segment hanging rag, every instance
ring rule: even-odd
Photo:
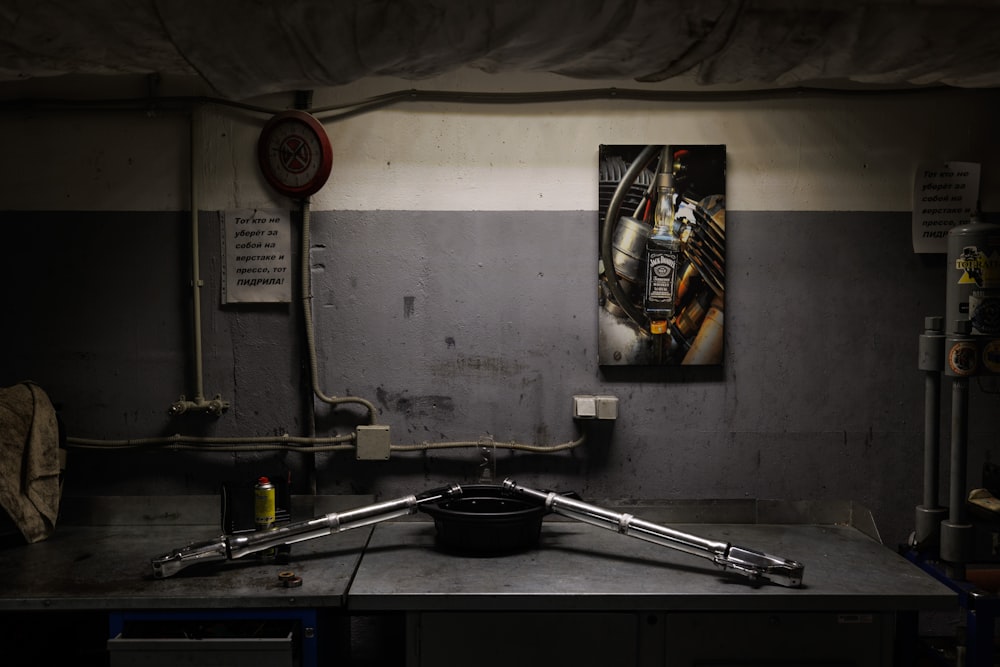
[[[61,464],[59,444],[59,427],[55,410],[46,393],[34,383],[24,382],[0,390],[0,504],[29,544],[47,539],[55,528],[61,492],[60,479]]]

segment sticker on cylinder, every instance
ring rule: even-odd
[[[975,245],[969,245],[963,247],[960,255],[956,259],[954,268],[962,272],[957,284],[966,285],[975,285],[981,287],[991,287],[1000,283],[1000,254],[994,249],[985,251]]]
[[[994,339],[986,343],[984,347],[982,356],[983,362],[986,367],[990,372],[1000,374],[1000,339]]]
[[[969,313],[972,326],[972,333],[987,335],[993,335],[1000,334],[1000,297],[995,290],[976,289],[969,298]]]
[[[970,342],[958,342],[950,348],[948,355],[948,363],[951,370],[956,376],[968,376],[974,373],[978,364],[976,344]]]

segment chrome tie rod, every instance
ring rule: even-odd
[[[614,512],[558,493],[536,490],[519,485],[509,477],[502,482],[502,489],[509,494],[543,504],[550,511],[586,523],[711,560],[725,570],[731,570],[754,580],[765,579],[777,584],[789,587],[797,587],[801,585],[804,567],[801,563],[725,542],[709,540],[637,518],[630,514]]]
[[[194,564],[226,561],[236,559],[282,545],[288,545],[393,519],[415,513],[422,504],[435,502],[460,495],[462,489],[457,485],[453,484],[426,491],[420,494],[406,496],[337,513],[333,513],[307,520],[283,525],[272,529],[232,535],[225,534],[211,540],[191,544],[151,559],[153,578],[167,578]]]
[[[564,494],[527,488],[508,478],[501,483],[503,492],[544,506],[546,510],[583,522],[710,560],[725,570],[731,570],[754,580],[764,579],[783,586],[800,587],[804,568],[801,563],[725,542],[709,540],[637,518],[630,514],[614,512]],[[151,559],[153,578],[167,578],[192,565],[233,560],[283,545],[288,545],[413,514],[423,505],[461,496],[463,488],[455,483],[420,493],[284,525],[273,529],[232,535],[225,534],[210,540],[187,545]]]

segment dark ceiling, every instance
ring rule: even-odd
[[[391,76],[415,81],[466,67],[487,72],[549,72],[580,80],[619,80],[682,85],[687,91],[725,87],[762,88],[851,86],[889,88],[937,85],[976,88],[1000,86],[1000,2],[993,0],[864,1],[860,0],[619,0],[283,0],[0,0],[0,85],[42,77],[57,85],[60,75],[176,75],[198,79],[221,97],[238,100],[270,93],[340,85],[368,77]]]

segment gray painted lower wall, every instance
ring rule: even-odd
[[[532,485],[578,492],[586,499],[760,498],[857,500],[872,509],[887,544],[907,538],[922,490],[923,382],[917,367],[917,344],[925,316],[944,312],[944,258],[912,253],[908,213],[727,212],[726,356],[722,368],[600,368],[597,363],[597,239],[594,212],[314,212],[311,217],[311,278],[320,386],[326,394],[360,396],[374,401],[395,445],[458,440],[556,444],[578,437],[571,411],[573,393],[613,394],[621,400],[614,425],[587,424],[588,442],[573,451],[542,455],[499,450],[494,473]],[[0,383],[35,380],[51,395],[70,437],[119,439],[181,434],[232,437],[345,433],[364,420],[364,410],[311,401],[298,288],[290,305],[219,305],[220,245],[217,215],[205,212],[200,218],[205,394],[220,394],[233,406],[220,418],[166,415],[171,402],[192,391],[189,222],[185,214],[7,213],[0,216],[9,250],[2,271],[5,307]],[[483,461],[475,448],[393,454],[389,462],[356,461],[352,452],[306,455],[292,452],[98,451],[73,448],[68,457],[66,493],[214,493],[221,481],[287,470],[297,491],[407,494],[442,482],[479,480]],[[996,401],[987,382],[972,391],[970,486],[978,486],[980,469],[997,439]]]

